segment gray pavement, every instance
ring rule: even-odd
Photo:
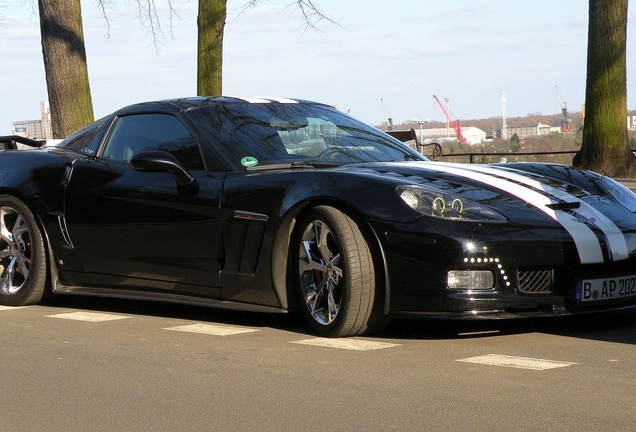
[[[636,412],[633,408],[636,362],[636,313],[560,319],[474,322],[422,321],[395,321],[385,332],[371,337],[334,340],[315,338],[300,319],[290,316],[254,314],[161,304],[61,297],[51,305],[0,309],[0,383],[0,398],[3,402],[0,431],[271,431],[542,431],[636,430]]]
[[[50,305],[0,309],[0,397],[3,407],[0,417],[0,432],[41,431],[255,431],[482,431],[636,431],[636,412],[633,408],[636,376],[636,312],[534,320],[461,322],[396,320],[385,332],[369,337],[338,340],[315,338],[297,316],[244,313],[174,305],[59,296]],[[626,186],[636,191],[636,179],[619,179]]]

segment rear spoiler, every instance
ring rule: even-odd
[[[18,148],[17,144],[19,143],[31,147],[37,148],[42,147],[46,144],[46,140],[37,140],[16,135],[10,135],[8,136],[0,136],[0,149],[9,150],[15,150]]]

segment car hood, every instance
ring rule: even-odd
[[[587,200],[594,202],[601,199],[612,205],[620,203],[631,212],[636,212],[636,195],[626,187],[609,178],[593,172],[564,165],[535,163],[497,164],[464,164],[433,162],[420,162],[388,163],[349,165],[345,169],[381,176],[385,181],[392,180],[398,183],[407,183],[425,186],[457,194],[469,198],[479,191],[488,191],[514,197],[525,202],[533,202],[533,195],[543,204],[551,204],[553,208],[564,207],[569,203]]]
[[[417,184],[424,184],[445,190],[469,185],[497,189],[509,190],[515,188],[510,184],[518,184],[547,191],[551,189],[559,189],[569,194],[580,197],[595,195],[603,195],[608,192],[602,175],[568,166],[552,164],[464,164],[423,161],[419,162],[360,164],[346,166],[347,170],[353,169],[357,170],[377,173],[385,178],[393,178]],[[505,183],[497,181],[502,179]]]
[[[636,238],[636,195],[624,186],[611,179],[592,172],[562,165],[550,164],[509,164],[475,165],[432,162],[401,163],[368,165],[357,168],[381,176],[386,181],[392,180],[399,184],[410,184],[416,187],[432,188],[447,196],[452,195],[480,203],[504,215],[511,224],[536,228],[555,224],[569,233],[575,241],[580,250],[588,254],[580,256],[582,262],[603,262],[598,237],[603,238],[613,260],[625,259],[635,252]]]

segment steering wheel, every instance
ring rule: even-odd
[[[343,153],[343,154],[347,154],[347,153],[344,148],[336,146],[332,147],[330,147],[320,152],[317,156],[319,158],[326,158],[330,156],[334,157],[338,154]]]
[[[365,160],[357,155],[353,154],[345,147],[334,146],[326,149],[320,152],[317,156],[317,158],[325,158],[335,160],[339,154],[345,155],[349,160],[354,161],[365,162]]]

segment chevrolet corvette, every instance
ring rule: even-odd
[[[284,312],[301,311],[313,331],[326,338],[360,335],[380,330],[391,317],[495,318],[561,315],[623,309],[636,306],[636,195],[615,180],[589,171],[548,163],[456,164],[432,161],[392,137],[325,104],[282,98],[196,97],[135,104],[119,110],[74,133],[55,146],[16,136],[0,137],[0,265],[0,305],[29,305],[45,301],[53,295],[67,294],[167,301],[249,311]]]

